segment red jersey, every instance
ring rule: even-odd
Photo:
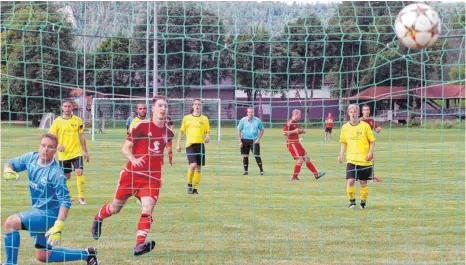
[[[151,121],[141,121],[132,129],[131,133],[127,138],[127,140],[133,143],[133,148],[132,152],[134,157],[137,158],[144,157],[145,164],[140,167],[134,167],[131,162],[128,161],[125,169],[129,171],[138,171],[145,174],[151,174],[160,173],[163,163],[165,146],[172,140],[174,134],[165,124],[163,128],[157,126]]]
[[[290,119],[285,125],[283,130],[286,131],[292,131],[298,128],[299,128],[299,126],[298,122],[292,119]],[[299,143],[299,134],[289,134],[291,135],[287,135],[287,143]]]
[[[328,116],[325,120],[326,122],[325,127],[328,128],[333,128],[333,121],[334,121],[333,117],[328,118]]]
[[[378,126],[375,122],[373,118],[370,118],[366,119],[362,118],[361,121],[363,121],[370,125],[371,129],[373,130],[380,127],[381,126]]]

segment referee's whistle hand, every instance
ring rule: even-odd
[[[57,144],[57,150],[61,152],[64,152],[64,146],[59,144],[58,146]]]

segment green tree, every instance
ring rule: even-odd
[[[158,78],[157,83],[161,84],[169,95],[175,97],[187,97],[191,86],[198,86],[207,83],[218,84],[223,79],[227,77],[229,72],[226,60],[222,59],[225,53],[221,52],[224,47],[224,27],[218,15],[196,5],[188,3],[170,3],[158,8],[157,18],[158,32]],[[150,87],[153,83],[153,65],[154,53],[153,16],[149,22],[149,34],[147,34],[146,20],[139,23],[130,39],[126,39],[121,37],[108,39],[100,44],[95,55],[94,69],[91,74],[95,85],[100,89],[117,93],[130,94],[134,89],[145,90],[147,77]],[[149,38],[148,47],[146,42]]]
[[[316,15],[311,15],[306,18],[299,18],[287,24],[282,35],[282,39],[288,47],[292,51],[290,55],[294,57],[299,57],[299,61],[304,63],[301,69],[299,67],[292,77],[294,86],[311,89],[320,89],[323,85],[322,83],[324,79],[324,45],[325,41],[324,28],[320,19]]]
[[[61,15],[54,12],[54,6],[46,3],[37,3],[33,5],[28,4],[16,4],[7,17],[2,20],[1,45],[2,53],[1,63],[2,79],[1,87],[2,95],[2,114],[8,113],[13,114],[18,113],[32,115],[33,122],[37,123],[43,113],[50,112],[59,112],[60,100],[68,96],[68,90],[59,88],[64,84],[72,84],[76,82],[76,67],[75,52],[72,46],[73,36],[70,28]]]
[[[259,93],[265,92],[274,94],[283,92],[299,81],[299,74],[302,75],[304,67],[304,60],[295,52],[290,48],[287,42],[280,38],[273,38],[266,29],[251,29],[250,34],[243,34],[229,40],[232,46],[234,62],[233,63],[235,83],[241,86],[238,88],[245,91],[249,100],[255,100]]]
[[[329,79],[341,90],[335,90],[334,95],[350,96],[365,88],[374,85],[387,85],[417,87],[424,78],[421,75],[421,53],[423,53],[425,80],[439,80],[438,65],[442,64],[442,48],[443,42],[439,40],[434,46],[424,51],[410,51],[406,48],[398,44],[393,28],[394,21],[399,11],[409,3],[377,1],[370,2],[344,2],[338,5],[337,15],[330,20],[327,30],[328,37],[325,48],[329,63],[325,62],[328,67]]]

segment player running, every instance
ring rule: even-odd
[[[88,155],[82,119],[75,115],[73,115],[73,110],[74,106],[72,102],[66,100],[62,105],[63,115],[55,119],[50,128],[49,133],[57,136],[58,140],[58,158],[60,166],[62,167],[66,177],[66,181],[70,195],[72,204],[74,203],[74,199],[72,195],[72,188],[70,180],[72,171],[76,170],[77,179],[76,179],[78,194],[78,200],[80,204],[86,204],[84,197],[84,188],[85,178],[83,172],[83,157],[86,162],[89,162],[89,155]]]
[[[355,192],[355,181],[359,180],[360,184],[360,189],[361,209],[366,209],[366,205],[368,197],[369,189],[366,181],[370,179],[372,172],[372,167],[373,151],[375,144],[375,138],[369,125],[366,123],[359,120],[359,106],[355,104],[349,105],[347,110],[350,120],[350,121],[343,125],[340,136],[341,148],[338,160],[341,164],[343,161],[343,157],[346,151],[346,157],[347,165],[346,169],[347,189],[347,195],[350,201],[349,209],[356,207]]]
[[[120,173],[120,177],[116,192],[114,197],[113,202],[105,204],[98,212],[94,219],[92,227],[92,235],[96,240],[100,237],[102,230],[102,226],[103,220],[119,212],[129,198],[133,195],[141,201],[142,212],[137,227],[137,237],[133,255],[138,256],[149,252],[156,246],[154,241],[146,242],[146,238],[150,231],[152,221],[152,213],[159,197],[159,193],[161,186],[161,173],[164,155],[164,150],[166,146],[172,139],[174,134],[166,125],[167,102],[163,96],[157,96],[152,99],[152,120],[148,121],[142,121],[135,126],[126,140],[122,148],[122,152],[128,160],[126,166]]]
[[[363,116],[361,119],[361,121],[363,121],[369,124],[372,130],[378,133],[381,131],[382,131],[382,127],[375,123],[375,121],[370,115],[370,106],[368,105],[364,105],[362,109]],[[375,182],[381,182],[383,181],[374,176],[374,169],[373,167],[371,177],[374,183]],[[375,164],[375,163],[373,159],[372,163]]]
[[[325,175],[327,172],[318,172],[313,163],[311,162],[309,157],[299,141],[299,134],[305,134],[305,129],[300,129],[298,123],[301,118],[301,111],[295,108],[292,112],[292,116],[290,120],[286,123],[283,130],[283,135],[287,136],[287,147],[292,156],[296,161],[293,175],[291,180],[299,180],[298,176],[300,172],[302,164],[305,162],[308,169],[313,173],[315,178],[318,179]]]
[[[80,249],[54,248],[52,246],[61,244],[61,234],[64,228],[65,220],[68,215],[71,204],[69,192],[66,183],[66,179],[61,168],[53,158],[56,152],[58,141],[57,136],[50,134],[45,134],[41,138],[38,152],[31,152],[9,160],[4,164],[4,180],[16,180],[19,176],[17,172],[28,170],[28,180],[32,203],[32,208],[28,210],[7,217],[4,223],[4,235],[5,261],[4,265],[16,265],[18,260],[18,254],[20,246],[20,235],[19,230],[27,230],[34,239],[35,249],[35,255],[38,260],[42,262],[64,262],[80,260],[86,260],[88,265],[98,265],[97,252],[95,248]]]

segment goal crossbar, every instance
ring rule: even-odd
[[[117,104],[122,105],[122,101],[123,102],[129,102],[123,104],[130,105],[135,105],[139,103],[145,103],[149,109],[150,105],[150,98],[136,97],[132,98],[93,98],[91,107],[92,129],[92,141],[95,141],[95,134],[99,129],[96,125],[96,120],[102,118],[97,114],[98,110],[97,105],[101,102],[108,102],[104,104],[112,104],[109,102],[120,102]],[[217,109],[216,117],[210,117],[210,121],[211,119],[217,120],[217,141],[221,141],[221,131],[222,109],[222,100],[219,98],[199,98],[203,103],[210,102],[215,102],[212,104],[206,104],[207,106],[212,105],[216,105]],[[171,113],[170,109],[174,109],[170,107],[171,106],[177,106],[176,102],[191,103],[195,98],[167,98],[168,104],[169,104],[169,114]],[[181,117],[189,113],[180,113]],[[186,110],[182,106],[182,111]]]

